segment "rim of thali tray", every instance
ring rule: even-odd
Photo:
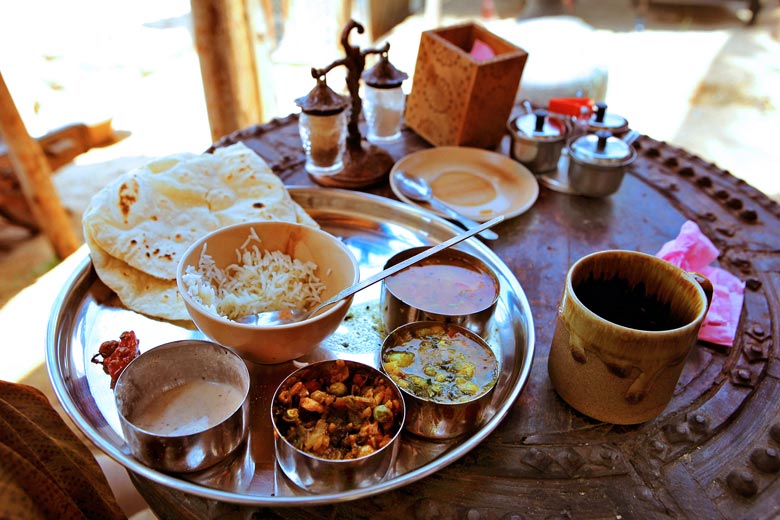
[[[76,316],[65,307],[73,296],[73,288],[96,278],[87,248],[82,247],[79,252],[83,257],[55,300],[48,323],[46,357],[49,374],[56,396],[66,412],[86,436],[100,449],[135,474],[172,489],[220,502],[251,506],[297,506],[320,505],[355,500],[396,489],[421,479],[453,463],[479,444],[500,424],[527,383],[533,361],[535,339],[533,321],[529,303],[521,286],[507,265],[484,244],[472,237],[467,243],[496,269],[501,280],[509,286],[507,293],[522,313],[518,318],[525,328],[520,332],[513,331],[526,341],[516,349],[523,348],[522,361],[512,368],[514,384],[491,418],[463,442],[445,450],[438,456],[416,468],[372,486],[338,493],[291,495],[255,495],[213,488],[147,467],[133,457],[121,436],[113,429],[95,403],[95,396],[90,393],[93,402],[76,402],[75,388],[81,384],[89,392],[87,378],[72,378],[74,360],[66,354],[71,340],[64,334],[73,329]],[[355,211],[349,208],[363,207],[376,213],[383,223],[394,214],[399,224],[408,226],[415,224],[426,227],[418,230],[429,237],[444,233],[448,237],[463,230],[434,214],[394,200],[376,195],[346,190],[303,187],[288,187],[292,196],[307,210],[323,211],[329,209],[336,213]],[[94,424],[88,420],[88,413],[100,415],[103,424]],[[323,202],[331,207],[323,209]]]

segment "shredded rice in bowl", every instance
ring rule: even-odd
[[[262,251],[255,242],[262,242],[253,230],[245,242],[236,252],[236,262],[223,269],[219,268],[206,250],[206,244],[202,249],[197,269],[192,266],[187,267],[182,279],[192,299],[215,314],[233,320],[245,316],[273,310],[292,309],[310,309],[322,301],[321,295],[326,286],[315,274],[318,265],[312,262],[303,262],[279,251]]]

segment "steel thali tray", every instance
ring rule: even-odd
[[[497,309],[485,338],[500,359],[500,375],[488,418],[472,434],[445,442],[426,441],[405,433],[395,466],[380,484],[333,494],[310,494],[295,487],[275,464],[269,404],[276,387],[286,375],[303,364],[323,359],[344,358],[378,366],[378,351],[383,338],[379,308],[380,283],[356,294],[350,312],[341,327],[309,355],[294,361],[273,366],[249,364],[253,383],[250,392],[250,433],[247,441],[228,460],[199,473],[176,475],[163,473],[148,467],[133,458],[124,442],[108,376],[91,359],[103,341],[117,339],[123,331],[133,330],[139,339],[142,353],[165,342],[191,338],[206,339],[190,322],[165,322],[128,310],[97,277],[85,248],[84,257],[62,290],[52,309],[47,337],[46,356],[49,374],[56,394],[67,414],[95,445],[130,471],[161,485],[215,501],[254,506],[307,506],[352,500],[394,489],[418,480],[450,464],[470,451],[492,432],[508,412],[529,378],[534,352],[534,330],[531,310],[524,292],[507,265],[479,240],[471,238],[455,247],[475,255],[495,270],[502,286]],[[407,248],[444,242],[462,229],[430,213],[387,198],[345,190],[290,187],[291,196],[327,231],[342,238],[358,259],[363,279],[381,270],[390,256]]]

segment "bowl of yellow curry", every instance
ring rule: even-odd
[[[407,417],[404,427],[410,433],[429,439],[449,439],[463,435],[477,428],[490,414],[492,397],[499,374],[499,364],[495,354],[485,340],[467,328],[456,324],[444,322],[423,321],[410,323],[397,328],[388,335],[380,349],[381,367],[400,388],[406,401]]]

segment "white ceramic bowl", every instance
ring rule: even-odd
[[[261,250],[280,251],[302,261],[310,261],[318,265],[315,274],[326,286],[320,297],[325,300],[358,281],[360,275],[358,262],[345,244],[338,238],[324,231],[299,224],[275,221],[267,221],[231,225],[207,234],[190,246],[179,263],[177,274],[178,287],[193,322],[211,340],[234,349],[245,358],[258,363],[275,364],[298,358],[310,352],[323,340],[333,333],[345,317],[352,301],[351,297],[330,306],[309,319],[295,323],[273,326],[264,326],[240,323],[218,315],[194,299],[182,278],[188,266],[197,267],[204,245],[217,266],[223,269],[236,261],[236,252],[245,242],[253,229],[261,241],[258,246]]]

